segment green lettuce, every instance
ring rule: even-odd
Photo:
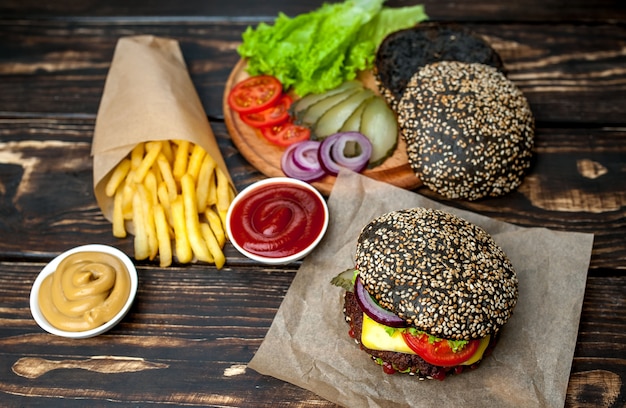
[[[248,60],[247,70],[250,75],[269,74],[278,78],[285,88],[291,88],[301,97],[309,93],[320,93],[336,87],[346,80],[354,79],[359,71],[371,68],[378,45],[391,32],[410,27],[427,18],[422,5],[397,8],[383,7],[384,0],[347,0],[342,3],[326,3],[316,10],[291,18],[280,12],[273,25],[261,23],[255,28],[249,26],[242,35],[242,43],[237,50],[240,56]]]

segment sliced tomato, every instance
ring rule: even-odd
[[[276,78],[269,75],[258,75],[246,79],[238,83],[233,87],[228,96],[228,104],[232,109],[241,114],[246,114],[258,112],[263,110],[274,104],[282,96],[282,83]]]
[[[250,126],[259,128],[277,125],[289,120],[289,109],[292,103],[292,99],[289,95],[285,94],[274,104],[263,110],[258,112],[245,114],[240,114],[241,119]]]
[[[270,126],[261,128],[262,135],[270,142],[279,146],[285,147],[297,142],[304,141],[310,139],[310,130],[305,127],[297,125],[290,121],[288,121],[278,125]]]
[[[426,334],[420,334],[414,335],[407,331],[402,333],[404,340],[410,348],[427,362],[433,365],[446,367],[450,367],[458,365],[466,361],[474,355],[479,348],[480,340],[471,340],[460,350],[454,352],[446,340],[435,341],[432,345],[429,341],[429,336]]]

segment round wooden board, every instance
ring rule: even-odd
[[[265,175],[269,177],[285,177],[281,169],[280,161],[284,148],[271,144],[262,137],[258,131],[244,123],[236,112],[232,111],[227,102],[227,97],[230,91],[235,84],[249,77],[246,71],[246,60],[240,60],[232,70],[226,84],[223,99],[223,108],[226,126],[236,147],[248,162]],[[372,169],[365,170],[363,174],[374,179],[407,189],[412,189],[422,185],[421,181],[416,177],[409,164],[404,139],[399,137],[398,145],[393,155],[382,164]],[[334,176],[326,176],[320,180],[312,183],[323,195],[329,195],[336,179]],[[368,72],[361,79],[365,85],[375,90],[372,75]]]

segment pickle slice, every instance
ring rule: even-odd
[[[398,126],[395,114],[381,97],[377,97],[371,99],[365,107],[361,116],[360,131],[363,134],[372,142],[373,148],[372,153],[368,167],[371,168],[379,165],[392,155],[396,147],[398,139]]]
[[[363,111],[372,98],[374,98],[377,96],[371,96],[370,98],[363,100],[359,106],[355,109],[342,126],[339,131],[342,132],[355,131],[360,132],[360,125]]]
[[[350,88],[343,91],[323,99],[309,107],[300,118],[296,117],[296,123],[312,128],[313,126],[323,114],[337,104],[343,101],[352,95],[360,91],[363,88]]]
[[[359,91],[351,95],[328,110],[319,118],[312,129],[314,136],[318,139],[322,139],[332,134],[337,133],[345,122],[351,115],[361,104],[366,99],[374,95],[372,90],[365,88],[361,88]]]
[[[308,108],[326,98],[344,91],[350,89],[361,87],[361,83],[355,80],[347,81],[335,88],[326,92],[317,94],[309,94],[300,99],[297,100],[292,104],[291,111],[292,116],[297,117],[295,118],[301,117]]]

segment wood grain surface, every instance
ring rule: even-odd
[[[44,333],[33,321],[28,306],[29,288],[44,264],[66,248],[89,243],[110,244],[133,256],[132,238],[115,240],[94,199],[90,151],[96,114],[117,38],[128,35],[150,34],[177,39],[235,184],[240,189],[266,176],[255,168],[232,142],[224,117],[222,99],[231,71],[239,60],[236,49],[247,26],[272,21],[280,10],[292,16],[320,6],[321,0],[297,2],[236,0],[223,3],[199,1],[107,2],[68,0],[50,2],[10,0],[0,3],[0,407],[51,406],[76,407],[91,406],[334,407],[311,392],[245,368],[264,338],[300,264],[267,268],[242,257],[229,243],[226,247],[227,265],[221,270],[201,264],[163,268],[152,262],[136,262],[140,273],[138,297],[126,318],[108,334],[74,342]],[[470,203],[446,200],[422,186],[414,190],[440,202],[524,226],[593,233],[594,243],[565,407],[625,407],[626,399],[626,3],[614,0],[585,1],[535,0],[457,2],[425,0],[427,14],[436,21],[460,24],[486,37],[502,57],[509,76],[527,96],[536,119],[536,143],[532,166],[520,189],[507,196]],[[406,5],[406,1],[389,0],[388,5]]]

